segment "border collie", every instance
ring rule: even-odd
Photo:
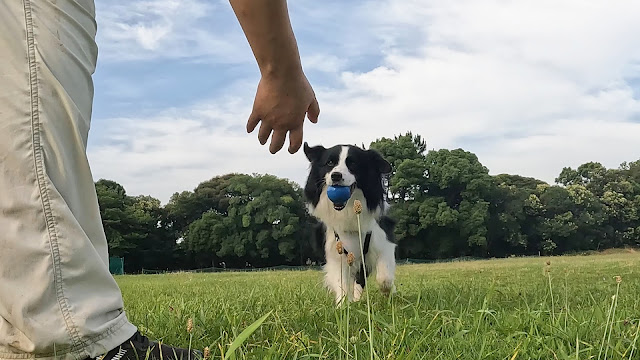
[[[357,216],[353,208],[354,200],[360,200],[364,211],[360,214],[363,248],[367,276],[375,271],[377,282],[382,293],[386,295],[395,291],[394,281],[396,264],[395,255],[396,245],[393,238],[394,221],[387,215],[388,205],[384,199],[382,176],[391,172],[391,166],[377,151],[364,149],[351,145],[337,145],[327,149],[321,145],[312,147],[305,142],[303,151],[310,163],[310,170],[304,190],[305,199],[310,214],[322,222],[315,235],[323,239],[326,262],[324,266],[325,284],[335,295],[336,303],[340,304],[346,296],[349,301],[359,301],[366,283],[364,269],[362,262]],[[328,198],[326,189],[330,185],[351,187],[351,197],[343,204],[335,204]],[[350,252],[356,257],[352,266],[347,265],[347,256]],[[344,249],[343,254],[339,254],[335,244],[341,240]]]

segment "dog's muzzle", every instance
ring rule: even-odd
[[[346,206],[349,200],[348,200],[344,203],[333,203],[333,205],[334,209],[338,211],[342,211]],[[351,197],[357,187],[357,183],[355,182],[349,186]]]

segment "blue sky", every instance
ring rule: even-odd
[[[305,71],[315,89],[322,110],[318,124],[305,123],[305,139],[313,144],[364,143],[410,131],[421,134],[432,149],[460,147],[476,153],[492,174],[513,173],[552,181],[564,166],[577,166],[587,161],[599,161],[610,168],[640,158],[640,34],[640,2],[619,0],[613,7],[609,1],[525,1],[505,2],[501,0],[447,2],[432,0],[295,0],[288,3]],[[131,195],[148,194],[166,203],[173,192],[189,190],[210,177],[231,172],[271,173],[303,184],[309,166],[302,152],[290,156],[285,150],[273,156],[257,142],[257,135],[243,131],[259,78],[258,68],[227,0],[96,0],[99,55],[95,81],[94,111],[88,151],[94,177],[120,181]]]

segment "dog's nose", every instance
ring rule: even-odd
[[[335,182],[341,181],[343,177],[342,173],[338,172],[333,172],[331,175],[331,180]]]

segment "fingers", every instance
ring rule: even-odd
[[[260,128],[258,134],[258,138],[261,145],[265,145],[271,133],[272,129],[270,125],[263,121],[260,126]]]
[[[287,131],[279,130],[275,130],[273,133],[269,150],[273,154],[277,153],[283,147],[285,140]]]
[[[315,96],[313,101],[310,105],[307,112],[309,120],[313,123],[317,123],[320,111],[319,104]]]
[[[254,111],[253,110],[251,114],[249,117],[246,128],[247,132],[249,133],[253,132],[255,128],[260,121],[260,116]]]
[[[303,138],[303,127],[301,126],[299,127],[291,130],[289,135],[289,139],[290,143],[288,150],[290,154],[293,154],[297,152],[300,148],[302,144]]]
[[[260,115],[260,113],[256,111],[255,106],[247,122],[246,129],[248,133],[252,133],[260,122],[260,127],[258,131],[258,139],[261,145],[265,145],[271,136],[271,143],[268,149],[273,155],[282,149],[286,140],[287,134],[289,131],[289,143],[288,152],[292,154],[296,153],[302,145],[303,139],[303,124],[293,124],[301,120],[292,121],[295,119],[279,119],[275,122],[273,118],[269,120],[265,120],[265,116]],[[320,111],[317,99],[314,97],[307,109],[306,114],[312,123],[317,123]],[[301,114],[303,123],[305,115]],[[291,125],[297,126],[291,130]],[[268,113],[266,117],[272,117]]]

